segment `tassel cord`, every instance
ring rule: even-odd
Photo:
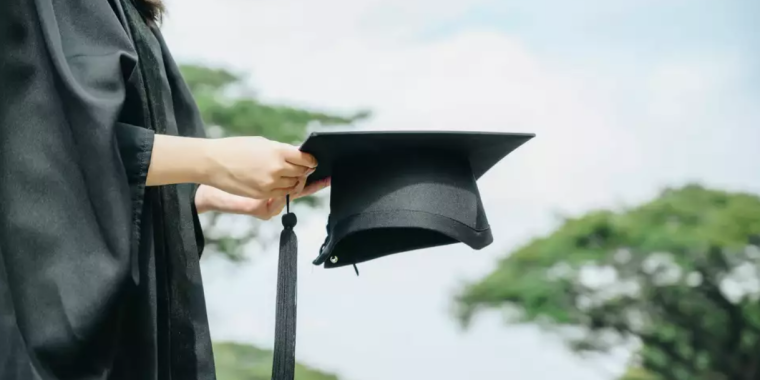
[[[283,229],[280,238],[280,251],[278,267],[274,355],[272,373],[272,380],[294,380],[295,364],[296,331],[297,311],[297,239],[294,229],[297,223],[296,215],[290,212],[290,199],[289,194],[286,199],[286,214],[282,217]]]

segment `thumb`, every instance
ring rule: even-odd
[[[329,178],[322,179],[308,185],[302,191],[297,194],[296,198],[306,197],[315,193],[331,185],[331,178],[327,177]]]

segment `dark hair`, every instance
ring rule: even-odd
[[[134,3],[136,7],[145,19],[157,22],[161,21],[163,15],[165,11],[165,7],[162,0],[135,0]]]

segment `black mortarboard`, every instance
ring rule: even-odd
[[[327,225],[328,235],[313,264],[331,268],[360,263],[397,253],[461,242],[476,250],[489,246],[493,239],[476,181],[498,162],[522,144],[533,138],[533,134],[472,132],[393,131],[389,132],[353,131],[312,133],[300,149],[315,156],[318,162],[317,170],[308,178],[308,184],[331,176],[330,214]],[[296,216],[288,211],[283,217],[284,230],[282,235],[278,279],[275,350],[273,380],[292,380],[295,361],[296,240],[293,232]]]

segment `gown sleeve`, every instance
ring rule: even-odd
[[[9,345],[0,344],[0,379],[103,379],[117,347],[120,306],[136,285],[134,225],[142,197],[134,195],[146,173],[153,134],[141,128],[119,123],[125,99],[125,84],[135,72],[137,57],[124,26],[118,1],[68,0],[4,0],[0,15],[0,194],[0,280],[0,337],[14,337]]]
[[[115,126],[115,134],[119,150],[130,186],[134,188],[139,187],[144,188],[151,159],[154,139],[154,132],[149,129],[121,122],[117,122]]]

